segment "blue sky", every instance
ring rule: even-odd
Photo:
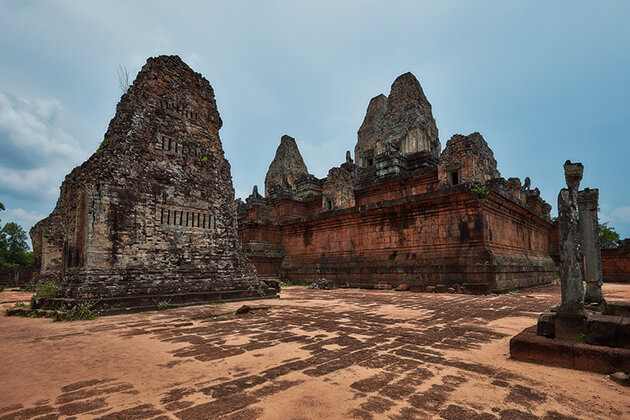
[[[493,150],[503,177],[529,177],[556,210],[557,193],[564,185],[562,165],[566,159],[585,163],[583,187],[600,188],[600,219],[610,222],[623,237],[630,237],[630,197],[627,176],[630,124],[630,2],[626,1],[363,1],[244,1],[216,2],[130,1],[37,1],[5,0],[0,5],[0,200],[8,209],[0,214],[3,223],[14,220],[27,228],[53,210],[63,177],[98,148],[120,97],[116,68],[124,65],[134,76],[150,55],[177,54],[212,83],[224,125],[220,133],[226,155],[230,162],[237,196],[247,196],[255,183],[262,190],[265,173],[283,134],[295,137],[310,172],[320,177],[345,160],[345,150],[352,150],[369,100],[380,93],[388,94],[395,77],[409,70],[418,78],[433,109],[443,148],[452,134],[480,131]]]

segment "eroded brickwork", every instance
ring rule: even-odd
[[[457,185],[462,183],[477,184],[483,184],[488,180],[500,178],[501,175],[497,169],[497,164],[492,151],[486,142],[480,134],[476,132],[467,136],[459,135],[452,136],[441,155],[438,167],[438,181],[442,186]],[[518,189],[520,189],[520,181],[518,181]],[[509,182],[515,179],[510,178]]]
[[[295,191],[297,182],[300,177],[308,174],[307,168],[300,153],[294,138],[284,134],[281,139],[281,142],[276,151],[275,157],[271,163],[265,178],[265,195],[267,197],[280,194],[284,191]]]
[[[149,59],[119,103],[100,148],[84,163],[72,171],[63,182],[57,206],[49,217],[35,226],[31,233],[41,272],[56,276],[63,281],[58,297],[75,299],[96,298],[124,298],[138,296],[171,296],[174,301],[198,300],[245,296],[255,289],[261,295],[268,293],[268,287],[257,280],[254,266],[245,258],[237,238],[233,190],[229,164],[224,156],[218,131],[222,124],[215,102],[213,89],[205,78],[192,70],[176,56],[162,56]],[[54,265],[61,244],[61,264]]]
[[[603,275],[603,282],[607,282],[630,283],[630,238],[622,241],[618,248],[601,250],[601,260]]]
[[[431,107],[414,75],[406,74],[395,80],[389,98],[381,95],[372,99],[358,134],[354,164],[348,152],[344,164],[331,170],[326,178],[319,180],[311,175],[302,175],[302,187],[278,196],[261,199],[252,195],[239,212],[239,236],[259,272],[296,281],[328,278],[342,286],[363,287],[408,285],[411,289],[424,290],[426,286],[464,284],[473,291],[505,290],[547,282],[556,277],[555,267],[549,255],[550,206],[540,198],[540,192],[516,178],[501,179],[492,151],[479,133],[453,136],[441,154]]]
[[[358,139],[355,149],[355,156],[357,164],[361,167],[373,166],[375,157],[392,148],[398,150],[404,154],[426,151],[438,158],[441,148],[436,124],[432,114],[431,106],[424,94],[420,84],[413,74],[405,73],[397,78],[392,85],[389,98],[381,94],[370,101],[365,118],[358,132]]]
[[[326,211],[350,208],[355,207],[355,198],[353,188],[351,174],[342,168],[332,168],[329,172],[327,177],[324,183],[322,197],[322,206]]]

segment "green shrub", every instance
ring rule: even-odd
[[[45,282],[38,284],[36,288],[35,296],[40,297],[52,297],[52,298],[56,297],[59,289],[61,285],[59,280],[49,280]]]
[[[208,158],[205,156],[201,158],[201,162],[205,164],[208,162]]]
[[[479,198],[484,199],[490,194],[490,190],[484,185],[474,185],[471,189],[471,191],[477,194]]]
[[[70,321],[81,320],[89,320],[97,318],[99,313],[93,309],[97,302],[91,301],[84,301],[75,305],[71,310],[67,312],[63,315],[63,319]]]
[[[170,302],[170,300],[162,300],[164,301],[160,301],[157,305],[157,309],[160,311],[165,310],[167,309]]]
[[[15,303],[14,307],[16,308],[20,307],[24,307],[26,306],[24,302],[19,302]]]

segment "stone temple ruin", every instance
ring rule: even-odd
[[[36,224],[30,232],[36,259],[35,282],[58,281],[56,296],[36,297],[32,303],[33,309],[66,307],[84,299],[98,300],[104,308],[153,306],[164,298],[173,304],[272,296],[280,289],[278,279],[296,282],[324,280],[338,286],[471,293],[500,292],[549,282],[557,277],[558,249],[567,244],[558,240],[559,230],[550,219],[550,208],[528,179],[502,178],[492,151],[480,133],[452,136],[442,151],[431,107],[417,79],[409,72],[395,79],[389,96],[380,95],[370,100],[352,156],[349,150],[343,163],[321,180],[309,173],[294,138],[283,136],[265,178],[264,197],[255,186],[245,203],[234,200],[229,163],[225,160],[218,132],[222,125],[210,83],[175,56],[150,58],[121,100],[99,149],[64,179],[56,207],[50,216]],[[584,269],[587,274],[586,303],[601,304],[602,266],[611,265],[624,276],[623,253],[618,252],[602,263],[595,245],[584,248]],[[573,190],[567,192],[582,214],[580,229],[589,235],[597,231],[597,190]],[[574,262],[570,272],[580,272],[579,262]],[[579,234],[570,231],[575,244]]]
[[[530,188],[529,178],[523,186],[518,178],[501,179],[492,151],[479,133],[452,136],[442,152],[431,107],[419,83],[410,72],[395,79],[388,97],[380,95],[370,100],[365,118],[359,129],[353,162],[349,151],[343,164],[330,170],[326,178],[320,179],[309,173],[293,138],[284,135],[265,179],[264,198],[256,187],[245,203],[239,202],[239,236],[260,277],[279,278],[296,282],[325,278],[345,287],[391,288],[398,287],[414,290],[458,290],[482,293],[501,291],[548,282],[557,277],[555,265],[550,256],[549,236],[553,229],[550,214],[551,206],[541,199],[539,190]]]
[[[98,298],[104,307],[155,306],[158,300],[168,299],[172,304],[274,295],[273,283],[258,281],[253,264],[243,254],[237,235],[230,166],[224,155],[218,132],[222,124],[216,105],[213,90],[207,80],[192,70],[176,56],[162,56],[149,59],[120,101],[99,149],[84,163],[67,175],[60,189],[60,196],[52,214],[35,225],[30,232],[38,269],[37,280],[55,279],[61,281],[56,297],[33,298],[34,309],[67,306],[78,300]]]

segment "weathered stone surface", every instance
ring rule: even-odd
[[[57,297],[75,299],[100,298],[130,298],[135,296],[194,295],[195,299],[212,296],[219,292],[236,297],[251,287],[266,292],[267,286],[257,280],[254,267],[243,255],[237,236],[233,190],[229,164],[224,156],[218,131],[222,124],[215,102],[213,89],[205,78],[192,70],[176,56],[162,56],[149,59],[119,103],[100,148],[84,163],[70,173],[62,184],[58,203],[51,216],[36,225],[31,232],[41,273],[58,278],[63,282]],[[34,305],[47,305],[46,301],[37,301]],[[61,263],[56,262],[62,250]]]
[[[0,291],[2,287],[23,287],[32,282],[33,276],[36,271],[34,267],[16,267],[6,268],[0,267]]]
[[[271,163],[265,178],[265,196],[268,197],[283,191],[295,191],[297,180],[304,175],[308,175],[308,171],[306,166],[300,153],[294,138],[284,134],[281,139],[281,142],[276,151],[275,157]]]
[[[630,376],[626,374],[623,372],[616,372],[610,375],[611,380],[624,386],[630,386]]]
[[[440,185],[445,186],[457,185],[462,183],[475,184],[483,184],[487,181],[501,176],[497,168],[497,163],[491,150],[481,134],[476,132],[466,136],[457,134],[451,137],[440,157],[440,161],[438,167],[438,178]],[[511,185],[508,189],[514,189]],[[518,186],[520,189],[520,180]]]
[[[606,346],[630,348],[630,318],[626,318],[619,316],[594,314],[590,314],[587,319],[585,328],[586,342],[590,344],[602,345]]]
[[[592,303],[601,304],[604,300],[601,287],[603,283],[603,278],[599,236],[598,211],[598,189],[587,189],[578,192],[577,200],[579,215],[579,222],[581,241],[581,248],[584,258],[584,274],[586,286],[584,299],[585,303]]]
[[[53,212],[46,218],[36,223],[31,229],[29,233],[32,243],[35,260],[36,273],[34,279],[37,283],[49,279],[57,279],[61,277],[62,269],[62,258],[65,233],[62,215],[66,212],[64,208],[65,203],[59,199]]]
[[[628,371],[630,367],[630,349],[610,347],[579,343],[574,340],[552,339],[537,335],[534,326],[526,329],[510,340],[510,355],[513,359],[544,364],[566,368],[589,371],[605,374],[609,374],[619,371]]]
[[[346,170],[339,168],[332,168],[329,172],[327,177],[324,183],[322,195],[322,208],[327,211],[332,210],[351,208],[355,206],[355,199],[351,176]]]
[[[236,316],[237,315],[245,314],[249,312],[250,312],[252,308],[248,305],[244,305],[240,307],[235,311]]]
[[[454,138],[443,155],[446,162],[456,162],[461,173],[467,177],[465,185],[441,185],[439,176],[447,166],[428,150],[406,153],[396,141],[385,140],[383,127],[393,120],[409,123],[409,131],[421,126],[418,112],[428,118],[426,98],[413,88],[408,75],[396,81],[391,98],[380,96],[372,100],[358,135],[354,164],[348,154],[339,168],[333,168],[323,180],[303,173],[295,182],[295,190],[285,189],[281,193],[261,199],[252,194],[239,212],[239,235],[259,273],[296,282],[306,282],[325,277],[347,287],[391,287],[405,282],[413,291],[424,291],[426,287],[441,284],[460,293],[486,293],[540,284],[557,277],[556,269],[549,256],[550,206],[541,199],[539,190],[527,191],[516,177],[507,181],[499,177],[492,151],[479,134]],[[473,183],[486,181],[486,190],[473,191]],[[370,166],[365,159],[368,151],[374,155]],[[409,118],[397,117],[407,113]]]
[[[332,281],[324,278],[325,279],[320,279],[315,281],[310,284],[309,288],[313,289],[326,290],[331,290],[336,289],[338,288],[336,284]]]
[[[571,316],[577,315],[584,316],[584,304],[582,277],[580,263],[581,259],[580,242],[578,227],[577,197],[580,180],[582,179],[583,167],[582,163],[571,163],[568,159],[564,165],[566,183],[568,187],[561,190],[558,197],[558,209],[560,264],[560,275],[562,295],[562,303],[557,314]]]
[[[614,300],[610,301],[606,300],[602,308],[602,314],[607,315],[613,315],[625,317],[630,318],[630,301]]]
[[[621,241],[621,243],[619,247],[611,249],[601,249],[601,256],[603,276],[603,280],[606,282],[630,283],[630,237]]]
[[[546,337],[551,338],[555,338],[555,313],[544,313],[539,316],[537,324],[537,335]]]
[[[434,291],[437,293],[446,293],[447,291],[447,286],[443,284],[436,284],[435,287]]]
[[[397,78],[392,85],[389,98],[381,94],[370,101],[365,118],[358,132],[358,140],[355,150],[355,157],[357,164],[361,167],[373,166],[375,156],[385,152],[390,146],[405,154],[409,154],[422,151],[426,151],[438,158],[441,148],[437,128],[432,113],[431,106],[424,94],[420,84],[413,74],[405,73]]]

